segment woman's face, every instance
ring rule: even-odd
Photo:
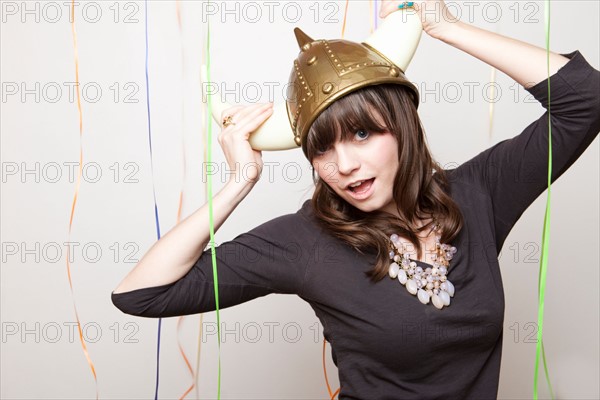
[[[314,157],[312,163],[320,178],[343,199],[355,207],[365,212],[381,210],[397,215],[396,206],[393,197],[393,188],[394,178],[399,166],[397,144],[397,140],[391,132],[377,133],[372,133],[366,130],[358,129],[351,140],[345,141],[337,140],[330,148]],[[366,181],[355,189],[349,186],[361,181]]]

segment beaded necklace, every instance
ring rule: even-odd
[[[390,235],[390,245],[389,258],[394,261],[390,264],[389,271],[389,276],[393,279],[397,279],[412,295],[416,295],[421,303],[427,304],[431,301],[436,308],[441,310],[445,306],[450,306],[450,298],[454,296],[455,292],[454,286],[447,278],[449,262],[457,251],[456,247],[446,244],[440,243],[439,224],[435,222],[434,230],[436,239],[436,245],[435,254],[432,255],[433,263],[432,267],[423,268],[417,265],[416,261],[411,261],[405,245],[401,242],[399,236],[395,234]]]

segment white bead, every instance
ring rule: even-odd
[[[417,293],[418,298],[420,302],[424,304],[428,304],[430,299],[429,295],[425,290],[419,289]]]
[[[411,267],[416,268],[417,266],[416,262],[412,261],[411,260],[410,265]]]
[[[389,269],[389,274],[390,278],[395,279],[398,275],[399,270],[400,268],[398,264],[394,262],[395,263],[391,263]]]
[[[443,291],[443,290],[439,292],[438,296],[443,303],[444,305],[448,306],[450,303],[450,298],[449,294],[445,291]]]
[[[400,256],[398,255],[394,255],[393,258],[394,261],[396,262],[400,261]]]
[[[451,298],[452,296],[453,298],[455,291],[455,289],[453,284],[448,280],[445,282],[447,286],[446,292],[447,291]]]
[[[411,279],[406,282],[406,287],[409,293],[413,294],[414,295],[416,294],[418,289],[417,284],[413,279]]]
[[[441,310],[444,306],[444,304],[438,295],[434,294],[432,297],[432,303],[436,308]]]
[[[434,284],[432,282],[428,282],[430,283],[427,283],[426,288],[428,289],[432,289],[434,288]]]
[[[400,283],[404,285],[405,284],[407,283],[408,278],[405,270],[399,270],[398,275],[397,277]]]

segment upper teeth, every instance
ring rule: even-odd
[[[352,187],[356,187],[362,184],[365,181],[361,181],[357,182],[348,186]]]

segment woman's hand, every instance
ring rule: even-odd
[[[232,178],[236,184],[249,185],[254,185],[260,177],[263,167],[262,152],[252,149],[248,140],[251,133],[270,117],[273,111],[273,103],[267,103],[247,106],[237,106],[226,109],[221,115],[222,121],[226,116],[231,116],[232,123],[226,127],[224,127],[218,137],[218,141],[224,152],[230,170],[234,172]]]
[[[455,16],[451,14],[443,0],[426,0],[424,1],[415,1],[413,6],[420,18],[424,31],[433,38],[443,40],[450,30],[454,28],[458,20]],[[382,0],[380,13],[379,14],[380,18],[384,18],[391,13],[398,10],[398,6],[406,2],[395,0]]]

